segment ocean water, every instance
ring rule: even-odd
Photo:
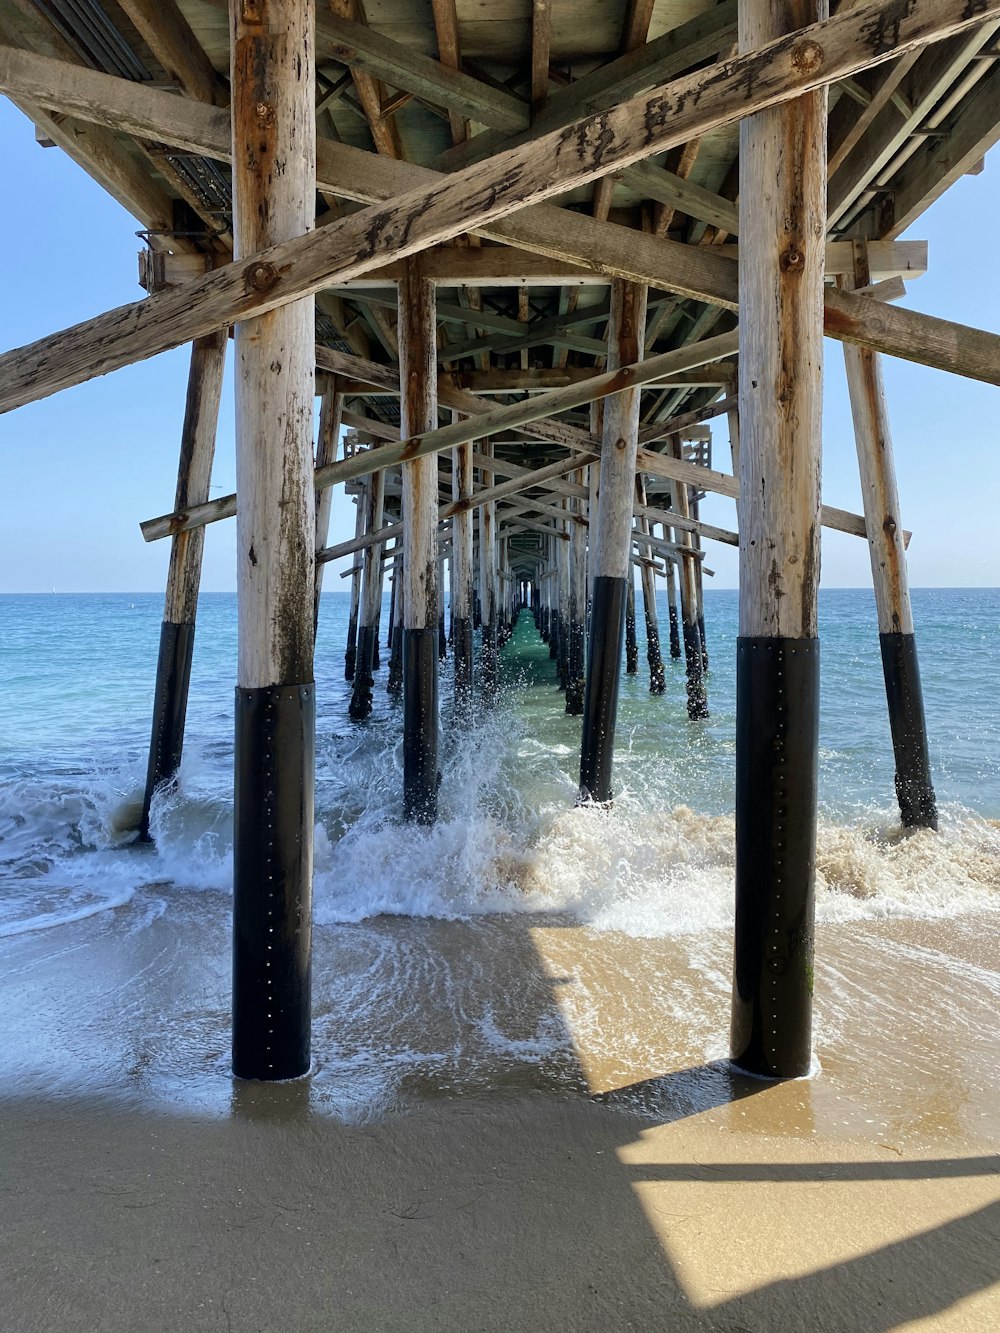
[[[400,708],[385,695],[386,651],[371,720],[350,723],[343,667],[348,599],[340,590],[323,596],[317,652],[317,758],[315,916],[317,1051],[332,1109],[361,1118],[393,1104],[403,1086],[496,1085],[499,1069],[540,1070],[577,1087],[588,1061],[610,1088],[630,1080],[622,1052],[666,1061],[650,1034],[669,1023],[673,1051],[694,1064],[722,1057],[732,912],[736,593],[706,592],[710,719],[692,725],[685,715],[683,665],[668,660],[666,695],[649,696],[640,614],[640,674],[623,678],[615,767],[616,800],[611,810],[575,809],[580,719],[567,717],[548,654],[526,613],[504,655],[502,700],[462,729],[450,722],[450,660],[442,665],[442,816],[431,830],[401,824]],[[143,780],[162,599],[157,595],[0,596],[0,940],[22,972],[88,942],[114,974],[125,941],[161,941],[152,957],[186,955],[182,983],[171,970],[139,1006],[163,1038],[153,1062],[165,1080],[194,1063],[209,1082],[225,1075],[228,1001],[228,901],[231,890],[232,708],[236,650],[235,597],[207,594],[200,608],[184,762],[178,787],[153,805],[154,846],[133,843]],[[917,590],[913,596],[941,831],[902,837],[893,795],[893,768],[871,591],[833,590],[821,593],[822,690],[817,919],[832,937],[867,922],[866,948],[878,951],[878,922],[911,921],[927,977],[938,966],[943,994],[949,970],[920,932],[925,922],[984,919],[1000,899],[1000,590]],[[978,972],[985,1027],[1000,995],[1000,976],[988,966]],[[631,1025],[620,1003],[624,984],[644,987],[643,1011]],[[0,1053],[36,1078],[51,1061],[13,1048]],[[824,974],[830,995],[857,985],[843,959]],[[170,1023],[163,1016],[179,986],[186,999]],[[118,1064],[105,1059],[100,1077],[113,1084]],[[557,1006],[535,993],[563,985]],[[667,613],[659,606],[665,653]]]

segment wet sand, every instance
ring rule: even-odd
[[[894,1329],[991,1330],[1000,1326],[1000,1041],[997,1037],[999,914],[984,912],[938,921],[900,919],[823,925],[818,932],[817,1053],[822,1071],[812,1080],[772,1086],[734,1077],[725,1064],[730,939],[723,930],[656,940],[588,930],[554,917],[497,917],[454,923],[386,918],[316,931],[316,1070],[308,1081],[279,1087],[234,1083],[227,1074],[228,934],[225,896],[147,890],[119,910],[0,944],[3,1206],[0,1228],[0,1305],[4,1330],[649,1329],[863,1333]]]

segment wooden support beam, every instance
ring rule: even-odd
[[[403,577],[405,582],[403,630],[403,750],[404,818],[424,824],[434,823],[437,815],[438,758],[438,555],[437,551],[438,467],[434,455],[408,458],[402,464]],[[421,277],[413,264],[400,285],[399,341],[400,345],[401,431],[408,436],[434,430],[437,423],[435,288]]]
[[[151,802],[157,789],[173,780],[181,762],[204,542],[204,529],[179,533],[172,539],[157,666],[149,757],[139,832],[140,841],[149,840]],[[223,329],[195,342],[192,347],[175,501],[177,509],[208,500],[228,336]]]
[[[593,585],[580,772],[580,798],[605,803],[612,799],[611,781],[627,585],[631,580],[630,551],[640,404],[640,388],[633,386],[605,402],[601,465],[601,486],[592,539],[596,550]],[[613,371],[642,361],[646,307],[646,288],[618,281],[612,284],[612,305],[608,331],[608,364]]]
[[[496,505],[495,500],[488,500],[478,506],[479,524],[479,590],[481,625],[480,677],[483,697],[486,703],[495,702],[498,686],[498,639]],[[485,468],[480,470],[483,496],[493,494],[493,472]],[[486,456],[492,453],[493,445],[485,440],[480,448]]]
[[[613,373],[598,377],[581,400],[578,385],[501,409],[462,390],[442,392],[440,402],[475,417],[475,422],[457,422],[414,440],[390,445],[393,453],[378,452],[368,459],[359,455],[325,470],[314,479],[318,488],[330,486],[422,452],[438,452],[503,429],[512,423],[523,427],[525,434],[592,455],[600,455],[600,442],[589,433],[556,420],[543,420],[538,418],[604,395],[618,379]],[[637,455],[637,467],[647,475],[677,480],[736,499],[740,484],[734,476],[665,456],[650,449],[640,448]],[[140,525],[144,540],[153,541],[196,526],[230,517],[236,512],[236,495],[229,495],[189,509],[147,520]],[[655,383],[665,366],[687,364],[707,354],[727,355],[735,335],[726,334],[697,346],[686,346],[629,369],[629,383],[641,383],[649,373]],[[827,505],[822,510],[824,525],[862,537],[867,535],[862,517]],[[393,374],[389,368],[358,360],[345,361],[346,353],[331,354],[330,364],[339,367],[352,364],[377,380]],[[395,441],[396,430],[381,423],[364,421],[364,425]],[[356,421],[352,413],[343,413],[347,425]]]
[[[323,58],[331,58],[369,76],[473,120],[513,133],[526,129],[530,122],[530,108],[517,97],[425,55],[374,30],[335,13],[331,15],[320,8],[317,19],[317,42]],[[334,8],[342,13],[348,7],[335,1]]]
[[[975,95],[948,122],[947,133],[929,138],[894,176],[892,183],[892,224],[886,234],[889,239],[899,236],[947,189],[971,169],[1000,139],[1000,61],[977,88]]]
[[[456,7],[456,0],[431,0],[434,21],[437,38],[439,58],[442,64],[450,69],[457,70],[461,69],[461,54]],[[465,141],[469,134],[469,121],[453,109],[449,113],[451,123],[453,142],[459,144]]]
[[[127,306],[0,358],[2,411],[149,356],[232,321],[263,313],[332,283],[361,275],[392,257],[399,259],[470,229],[480,229],[529,203],[540,201],[760,109],[775,106],[836,79],[1000,14],[1000,0],[984,0],[971,17],[967,0],[910,0],[907,14],[892,26],[896,41],[887,51],[882,44],[887,0],[865,4],[737,58],[677,80],[650,98],[640,98],[553,134],[447,179],[431,189],[419,188],[385,206],[364,209],[314,232],[276,245],[189,284],[185,289],[162,292],[135,306]],[[566,256],[564,241],[554,247],[551,236],[568,232],[566,212],[541,248]],[[627,232],[634,252],[645,239],[662,249],[664,241]],[[506,237],[523,236],[523,230],[509,222],[501,229]],[[691,268],[699,249],[684,248]],[[994,364],[984,378],[998,377]],[[752,96],[745,94],[752,75]]]
[[[570,506],[573,521],[570,525],[570,572],[568,642],[568,668],[565,704],[567,715],[582,715],[584,708],[586,669],[587,580],[586,575],[587,550],[586,511],[588,496],[587,488],[583,484],[584,470],[581,466],[570,477],[577,490]]]
[[[452,631],[454,659],[456,710],[467,717],[474,677],[473,654],[473,516],[469,509],[460,509],[454,514],[451,568],[452,572]],[[473,494],[473,472],[472,445],[468,443],[456,446],[452,455],[452,502],[461,504]]]
[[[118,0],[119,4],[168,76],[190,97],[198,101],[223,106],[228,105],[229,97],[225,82],[214,68],[175,0]]]
[[[937,827],[937,812],[930,767],[927,733],[908,582],[891,432],[879,354],[845,344],[844,355],[852,410],[872,570],[881,651],[895,761],[895,785],[903,827]],[[857,265],[852,279],[841,279],[845,286],[867,284],[866,242],[856,242]]]
[[[344,397],[336,377],[331,377],[323,395],[319,423],[315,458],[317,469],[335,461],[344,405]],[[315,548],[318,552],[326,546],[332,505],[332,491],[319,489],[315,494],[316,528]],[[317,567],[315,578],[314,624],[318,624],[319,611],[323,577],[321,567]],[[346,679],[352,679],[354,670],[354,655],[352,651],[354,632],[349,628],[347,657],[345,665]]]
[[[880,179],[899,153],[905,149],[913,134],[921,129],[945,93],[949,90],[980,48],[990,41],[997,29],[996,22],[980,25],[968,32],[956,34],[952,40],[940,42],[925,51],[911,73],[908,84],[910,94],[905,113],[901,115],[897,105],[886,106],[865,135],[832,176],[828,188],[828,225],[832,226],[848,220],[867,187]]]
[[[505,132],[495,129],[485,131],[466,144],[443,154],[436,164],[442,170],[450,172],[462,169],[508,147],[520,146],[527,139],[571,124],[582,117],[638,95],[713,57],[728,45],[736,31],[736,0],[727,1],[681,25],[652,42],[599,67],[566,87],[552,92],[542,113],[535,119],[530,135],[522,135],[513,145]]]
[[[531,104],[533,113],[537,114],[547,99],[549,82],[549,66],[552,31],[551,0],[532,0],[531,69]],[[525,128],[524,124],[512,127],[514,130]]]
[[[242,321],[236,327],[236,387],[238,648],[234,820],[233,1065],[237,1077],[272,1080],[300,1077],[310,1065],[311,917],[315,704],[313,678],[315,531],[313,445],[315,334],[313,301],[307,296]],[[231,0],[232,62],[231,68],[236,254],[249,255],[300,238],[312,227],[315,215],[313,9],[310,0]]]
[[[640,578],[642,587],[650,692],[655,695],[664,694],[666,686],[665,674],[660,644],[658,617],[656,602],[655,577],[652,561],[653,550],[652,541],[652,526],[649,520],[640,514],[637,521],[640,532],[651,537],[644,549],[640,542],[639,551],[650,558],[640,565]],[[645,507],[646,496],[641,474],[636,475],[636,507]]]
[[[352,720],[359,721],[369,717],[373,707],[374,669],[378,649],[377,640],[382,598],[383,574],[385,555],[382,542],[372,541],[365,549],[361,569],[363,584],[363,596],[357,638],[357,652],[349,714]],[[384,505],[385,471],[379,471],[371,475],[366,490],[364,524],[366,537],[370,538],[382,528]]]
[[[351,73],[360,103],[369,126],[376,152],[390,158],[399,159],[404,156],[393,116],[383,114],[384,91],[377,77],[373,76],[366,67],[345,60]],[[328,0],[332,13],[331,19],[359,19],[362,29],[364,25],[364,12],[362,0]]]
[[[734,1063],[757,1075],[774,1078],[805,1075],[810,1068],[819,668],[817,621],[819,566],[824,237],[826,228],[826,92],[812,91],[788,106],[764,110],[740,124],[740,232],[744,258],[740,266],[740,608],[737,656],[736,792],[736,938],[731,1047]],[[739,41],[743,51],[788,32],[788,24],[822,17],[827,0],[797,0],[791,7],[768,0],[741,0]]]
[[[671,484],[671,506],[673,513],[669,516],[683,556],[679,564],[681,631],[685,659],[687,710],[689,719],[695,721],[708,717],[708,705],[702,657],[702,647],[698,613],[696,550],[691,536],[693,520],[691,515],[688,483],[674,478]],[[681,462],[682,442],[674,437],[668,447],[676,462]]]

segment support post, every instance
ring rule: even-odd
[[[175,778],[182,754],[204,541],[204,528],[197,528],[177,534],[172,538],[156,675],[150,747],[139,833],[140,841],[148,841],[150,808],[155,789]],[[175,500],[175,510],[208,500],[227,343],[227,330],[222,330],[194,341],[192,349]]]
[[[677,561],[673,558],[668,557],[666,561],[669,627],[669,649],[671,658],[675,660],[681,658],[678,605],[677,572]],[[667,525],[663,525],[663,539],[668,542],[672,541],[672,530]]]
[[[556,542],[556,561],[558,576],[556,580],[559,612],[559,635],[557,661],[557,676],[559,691],[564,692],[568,689],[569,681],[570,598],[571,592],[571,559],[568,541],[559,538]],[[564,499],[559,507],[568,512],[568,500]],[[563,531],[569,525],[564,522],[560,526]]]
[[[377,648],[379,614],[382,598],[384,545],[379,541],[365,548],[363,556],[363,592],[357,638],[357,652],[352,694],[349,706],[349,717],[357,722],[371,715],[373,704],[374,676]],[[365,528],[367,533],[380,531],[383,521],[385,471],[379,470],[369,476],[365,494],[366,505]]]
[[[826,214],[826,92],[820,91],[743,119],[740,126],[740,502],[740,607],[737,661],[736,789],[736,935],[731,1051],[735,1064],[755,1074],[773,1078],[804,1076],[811,1062],[819,660],[817,601],[819,570],[823,293]],[[739,47],[746,52],[826,14],[826,0],[796,0],[788,6],[769,0],[743,0],[739,7]]]
[[[611,779],[627,588],[631,578],[632,519],[641,389],[635,385],[605,402],[598,505],[591,515],[591,543],[595,546],[592,614],[588,651],[580,777],[581,798],[607,803],[612,797]],[[615,278],[612,282],[610,319],[608,329],[608,368],[613,369],[640,361],[643,351],[647,289],[642,285]]]
[[[640,571],[643,596],[647,651],[650,679],[649,688],[651,693],[659,695],[665,693],[665,676],[660,643],[654,571],[652,565],[652,547],[645,546],[641,553],[644,558]],[[636,497],[639,505],[646,506],[645,486],[642,477],[636,476]],[[650,522],[644,517],[639,517],[639,531],[650,533]]]
[[[479,507],[479,553],[481,621],[481,681],[484,700],[489,704],[495,701],[499,683],[498,641],[496,505],[493,500]],[[481,472],[481,483],[484,489],[494,485],[494,473],[484,468]],[[481,452],[487,456],[492,456],[493,443],[484,439],[481,443]]]
[[[700,629],[698,619],[697,574],[692,535],[687,529],[675,528],[675,537],[681,553],[679,564],[680,602],[686,675],[688,718],[694,721],[708,717],[708,706],[704,678],[704,669]],[[679,518],[687,520],[690,516],[687,484],[671,481],[672,508]],[[672,440],[670,447],[674,458],[681,458],[682,448],[680,441]]]
[[[587,528],[584,519],[585,500],[581,497],[572,499],[572,513],[570,549],[571,576],[570,581],[568,672],[566,695],[566,713],[579,716],[583,712],[585,688],[586,559]],[[584,468],[571,475],[571,480],[578,486],[583,484]]]
[[[453,534],[451,562],[453,574],[452,620],[456,714],[466,714],[470,703],[473,679],[473,510],[466,509],[456,513],[452,518]],[[454,501],[466,500],[473,492],[472,444],[462,444],[453,451],[452,468],[452,496]]]
[[[351,575],[350,598],[347,638],[345,648],[345,679],[352,682],[355,675],[357,655],[358,621],[361,591],[362,567],[361,563],[355,563]],[[360,538],[364,534],[365,516],[369,506],[369,498],[371,494],[370,477],[366,477],[360,484],[359,493],[354,497],[355,509],[355,539]],[[316,570],[321,571],[324,566],[318,565]],[[319,596],[317,591],[317,614]]]
[[[911,606],[891,434],[880,354],[865,348],[843,344],[852,410],[875,595],[881,652],[895,762],[895,786],[903,827],[937,828],[936,800],[931,777],[926,725]],[[855,241],[854,279],[841,279],[848,291],[870,283],[866,241]]]
[[[703,674],[709,672],[709,658],[705,626],[703,560],[697,559],[693,562],[695,567],[695,588],[697,604],[697,614]],[[690,504],[691,517],[696,523],[699,519],[699,500],[692,497]],[[701,534],[695,531],[692,535],[692,548],[699,553],[702,549]]]
[[[316,468],[335,462],[345,397],[338,390],[336,377],[331,375],[322,398],[316,448]],[[333,498],[332,488],[325,488],[316,492],[315,499],[316,515],[316,552],[323,550],[328,542],[329,523]],[[318,620],[324,569],[324,563],[317,563],[315,574],[315,593],[314,626],[318,626]],[[354,668],[349,656],[345,665],[347,678],[352,679]],[[355,636],[349,632],[348,654]]]
[[[636,624],[636,606],[634,582],[630,568],[628,580],[626,600],[625,639],[626,675],[637,675],[639,658]]]
[[[310,1065],[311,917],[315,709],[313,675],[315,531],[312,430],[315,368],[314,301],[308,296],[236,325],[237,570],[239,619],[236,706],[234,823],[233,1066],[237,1077],[276,1080],[305,1075]],[[240,260],[312,230],[315,216],[314,6],[306,0],[230,0],[235,256]],[[272,280],[263,264],[258,281]]]
[[[437,814],[438,760],[438,561],[437,549],[438,463],[434,454],[402,464],[402,506],[404,551],[403,670],[403,752],[404,818],[425,824],[433,823]],[[435,289],[432,282],[420,276],[417,261],[407,261],[399,287],[399,344],[401,399],[401,434],[406,438],[437,428],[437,383]]]

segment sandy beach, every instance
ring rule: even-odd
[[[532,917],[446,923],[383,918],[316,934],[316,1066],[312,1078],[284,1087],[234,1083],[227,1074],[226,898],[215,894],[159,914],[143,894],[117,912],[4,941],[2,1309],[7,1330],[650,1329],[859,1333],[894,1329],[989,1330],[1000,1324],[1000,1078],[996,1024],[998,916],[987,912],[938,921],[892,920],[825,925],[818,936],[817,1052],[822,1071],[809,1081],[767,1086],[731,1075],[724,1061],[728,943],[725,931],[684,940],[631,938]],[[376,940],[406,943],[411,968],[385,987],[373,980]]]

